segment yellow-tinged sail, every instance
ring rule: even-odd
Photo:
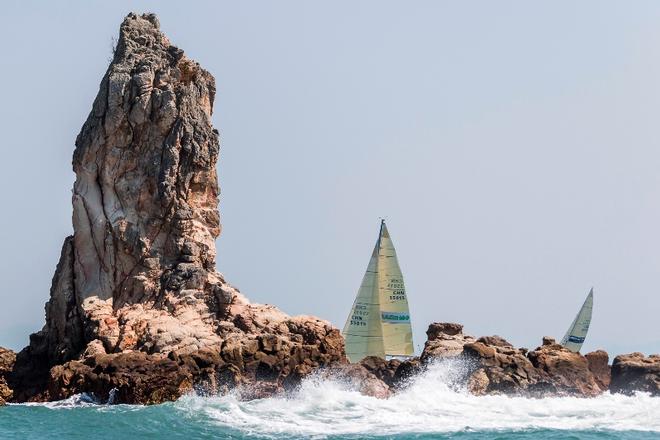
[[[384,221],[381,224],[380,245],[378,264],[378,276],[380,296],[380,305],[382,329],[386,356],[412,356],[414,352],[412,337],[412,330],[409,310],[404,282],[394,246]]]
[[[410,317],[403,277],[399,266],[394,246],[384,221],[382,221],[379,235],[366,272],[343,331],[346,342],[346,354],[351,362],[357,362],[367,356],[412,356],[414,352]]]

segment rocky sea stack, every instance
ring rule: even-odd
[[[173,400],[188,392],[215,394],[238,388],[243,398],[265,397],[297,386],[304,377],[320,369],[321,376],[342,380],[365,394],[383,399],[408,385],[410,378],[437,362],[459,363],[457,385],[475,394],[552,395],[594,396],[607,390],[624,393],[643,391],[660,396],[660,355],[646,357],[638,353],[616,357],[610,368],[608,354],[601,350],[581,356],[546,338],[536,350],[517,348],[499,336],[475,338],[464,334],[462,324],[434,323],[429,326],[422,356],[402,361],[369,357],[356,364],[348,364],[340,331],[326,321],[310,316],[289,317],[274,306],[252,304],[235,288],[229,285],[215,267],[215,240],[221,232],[216,165],[219,153],[219,134],[210,124],[216,90],[213,76],[189,58],[160,32],[157,16],[129,14],[121,26],[117,46],[90,113],[77,138],[72,164],[76,177],[73,189],[73,235],[65,239],[52,283],[43,330],[31,335],[29,345],[18,354],[0,347],[0,403],[57,400],[81,393],[93,393],[101,402],[150,404]]]
[[[117,46],[90,113],[77,138],[72,162],[76,177],[73,189],[73,235],[65,239],[46,308],[46,324],[41,331],[30,336],[30,345],[18,354],[13,373],[9,377],[16,401],[61,399],[78,392],[94,392],[103,399],[112,394],[122,402],[153,403],[175,398],[197,386],[209,392],[243,383],[259,381],[265,390],[276,390],[298,380],[318,366],[344,360],[343,340],[338,330],[327,322],[313,317],[289,317],[273,306],[253,305],[215,270],[215,240],[220,232],[216,164],[219,152],[218,132],[210,124],[216,90],[214,77],[162,35],[155,14],[129,15],[121,25]]]

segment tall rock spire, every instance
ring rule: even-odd
[[[154,301],[165,293],[175,293],[179,286],[168,285],[168,281],[175,276],[180,263],[193,263],[199,270],[213,272],[215,268],[215,239],[219,235],[218,188],[215,167],[218,157],[218,134],[211,124],[212,103],[215,95],[215,79],[177,48],[160,32],[157,19],[152,15],[129,15],[122,25],[114,57],[102,82],[91,112],[76,141],[73,163],[76,179],[73,190],[73,202],[75,290],[79,303],[90,297],[113,300],[115,307],[132,303]]]
[[[121,388],[125,401],[144,402],[122,378],[132,374],[133,365],[153,365],[155,377],[165,371],[179,376],[157,379],[177,384],[169,395],[175,397],[199,379],[200,373],[183,360],[181,366],[167,366],[175,359],[202,352],[213,359],[206,362],[206,377],[219,377],[217,369],[226,366],[242,381],[268,377],[278,388],[287,376],[301,377],[317,366],[344,360],[343,341],[336,328],[314,317],[289,317],[274,307],[252,304],[227,282],[215,269],[215,240],[220,232],[216,164],[219,152],[218,132],[210,124],[216,85],[212,75],[186,56],[161,33],[156,16],[129,14],[122,24],[112,62],[102,80],[91,111],[76,140],[73,165],[76,178],[73,188],[73,236],[65,239],[46,308],[46,324],[40,332],[31,335],[29,347],[18,354],[13,382],[17,400],[59,398],[78,391],[109,392],[109,387]],[[94,373],[88,372],[88,364],[99,362],[117,374],[116,379],[99,383]],[[136,380],[142,388],[151,375]],[[144,357],[125,361],[127,353]],[[74,384],[69,378],[75,374],[81,375]]]
[[[218,187],[215,167],[219,149],[218,133],[211,125],[212,105],[215,93],[214,77],[187,57],[162,34],[156,16],[131,14],[123,21],[113,59],[103,79],[92,109],[77,138],[72,162],[76,177],[73,189],[73,237],[65,242],[47,309],[47,344],[51,361],[63,361],[79,353],[91,337],[99,336],[108,351],[121,341],[121,332],[103,332],[107,315],[126,305],[141,304],[151,308],[174,308],[182,296],[203,303],[213,312],[222,312],[218,300],[229,304],[232,294],[222,291],[223,280],[215,270],[215,240],[219,234]],[[104,325],[94,323],[95,317],[103,317]]]

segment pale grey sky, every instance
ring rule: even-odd
[[[592,284],[595,288],[594,318],[584,349],[604,348],[612,352],[660,350],[660,38],[660,2],[651,1],[497,1],[364,1],[192,2],[96,1],[36,2],[4,1],[0,17],[2,106],[1,111],[0,215],[0,345],[19,349],[44,322],[43,310],[63,238],[71,232],[71,158],[75,138],[86,117],[111,54],[112,41],[124,16],[131,10],[156,12],[168,37],[216,76],[218,90],[214,122],[221,134],[221,157],[218,169],[222,192],[220,207],[224,231],[218,242],[218,268],[253,301],[272,303],[293,314],[315,314],[343,326],[376,239],[379,217],[386,216],[407,284],[417,346],[423,344],[425,327],[432,321],[460,321],[472,335],[500,334],[519,346],[535,347],[543,335],[563,336]]]

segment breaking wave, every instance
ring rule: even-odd
[[[212,398],[186,397],[175,403],[178,409],[189,414],[203,415],[218,424],[247,432],[268,435],[286,434],[296,436],[363,435],[373,434],[388,435],[404,433],[417,434],[491,430],[518,430],[541,429],[639,431],[660,432],[660,399],[644,394],[629,396],[605,394],[595,398],[557,397],[539,399],[501,396],[474,396],[454,386],[456,378],[460,376],[460,364],[440,363],[431,366],[426,372],[416,377],[406,389],[390,398],[383,400],[361,395],[340,382],[313,378],[303,383],[299,391],[290,397],[264,399],[244,402],[230,396]]]
[[[128,438],[245,438],[466,438],[525,438],[537,436],[548,438],[565,438],[570,430],[572,438],[660,438],[660,399],[644,394],[629,396],[605,394],[595,398],[558,397],[540,399],[499,396],[476,397],[455,386],[456,380],[461,375],[462,365],[443,363],[433,365],[424,373],[414,378],[406,389],[386,400],[363,396],[340,381],[311,378],[305,381],[297,391],[288,396],[248,401],[239,400],[238,394],[215,397],[186,396],[176,402],[150,407],[123,405],[100,405],[89,396],[77,396],[66,401],[35,405],[14,405],[0,410],[0,438],[41,438],[45,433],[50,438],[121,438],[121,434]],[[98,426],[112,426],[114,430],[99,432]],[[20,436],[12,426],[21,430]]]

